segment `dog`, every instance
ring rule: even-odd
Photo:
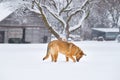
[[[75,61],[79,62],[80,58],[82,58],[83,55],[87,56],[85,55],[87,54],[84,54],[82,50],[74,44],[70,42],[59,40],[54,40],[50,42],[49,43],[47,49],[47,53],[45,57],[44,56],[43,60],[46,60],[51,54],[52,62],[57,62],[58,54],[59,53],[61,53],[65,55],[66,57],[66,61],[68,62],[70,57],[70,60],[71,58],[73,62],[77,62]],[[76,59],[74,57],[75,55]]]

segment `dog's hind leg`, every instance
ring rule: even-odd
[[[51,61],[53,62],[54,61],[54,57],[51,53]]]
[[[58,54],[58,52],[56,51],[51,53],[52,62],[57,62]]]
[[[57,52],[53,55],[54,57],[54,62],[57,62],[58,54],[58,52]]]

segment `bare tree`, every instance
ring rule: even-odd
[[[120,0],[104,0],[106,4],[107,7],[106,8],[109,14],[109,16],[111,19],[112,23],[112,27],[118,27],[119,22],[120,18]]]
[[[42,15],[44,21],[47,27],[51,32],[57,39],[61,39],[61,35],[60,34],[64,35],[66,39],[67,40],[70,36],[71,33],[76,30],[80,28],[81,28],[81,26],[84,20],[88,17],[89,13],[88,4],[89,6],[89,0],[83,0],[85,1],[81,0],[42,0],[38,2],[39,1],[35,0],[34,1],[37,6],[38,10],[39,10],[41,15]],[[61,28],[61,31],[57,32],[56,32],[54,28],[56,23],[58,22],[60,24],[59,28]],[[54,22],[54,23],[55,24],[51,23],[52,22]],[[55,22],[53,21],[57,21]],[[51,17],[53,18],[50,18]]]
[[[95,10],[99,13],[95,13],[98,14],[99,19],[102,25],[103,23],[105,26],[105,24],[110,27],[118,27],[120,19],[120,7],[119,3],[120,5],[120,0],[99,0],[98,3],[97,2],[95,7],[97,8]]]

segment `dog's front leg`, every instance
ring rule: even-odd
[[[70,59],[66,56],[65,55],[66,58],[66,62],[70,61],[68,60]]]
[[[73,62],[77,62],[76,61],[73,56],[68,54],[67,56],[66,54],[67,57],[73,60]]]

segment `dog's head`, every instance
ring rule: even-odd
[[[79,61],[83,56],[84,54],[85,56],[87,55],[82,52],[84,51],[79,50],[76,55],[76,61],[79,62]]]

